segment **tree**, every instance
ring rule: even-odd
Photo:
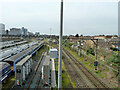
[[[113,54],[113,56],[111,56],[107,59],[107,63],[112,63],[110,62],[115,63],[119,65],[120,65],[120,59],[119,61],[120,57],[118,54],[117,52],[117,54]]]
[[[82,33],[80,36],[83,37]]]
[[[76,34],[75,37],[79,37],[79,34]]]

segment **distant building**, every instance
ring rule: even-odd
[[[22,35],[22,30],[19,28],[11,28],[9,32],[9,35]]]
[[[0,35],[5,35],[6,33],[5,29],[5,25],[1,23],[0,24]]]
[[[28,32],[28,30],[26,28],[22,27],[22,34],[23,36],[27,36]]]
[[[27,36],[31,36],[35,35],[31,32],[26,33],[29,35]]]
[[[98,35],[100,36],[93,36],[93,39],[106,39],[106,36],[102,35]]]
[[[41,33],[37,32],[36,31],[35,36],[40,36],[40,34]]]
[[[80,40],[81,39],[92,39],[92,37],[90,36],[81,36],[77,37],[73,36],[69,36],[70,43],[71,42],[76,42]]]
[[[93,36],[94,39],[111,39],[118,38],[118,36],[116,35],[111,35],[103,36],[105,35],[101,35],[97,36]]]

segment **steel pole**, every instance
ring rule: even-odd
[[[98,43],[98,39],[96,42],[96,61],[98,61],[97,58],[97,53]]]
[[[61,0],[61,6],[60,19],[60,28],[59,41],[59,62],[58,75],[58,88],[61,89],[62,87],[62,40],[63,26],[63,0]]]

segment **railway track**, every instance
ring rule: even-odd
[[[38,79],[36,84],[38,85],[34,88],[36,89],[34,90],[40,90],[38,89],[42,88],[42,86],[38,86],[41,84],[42,73],[40,73],[40,77]]]
[[[67,51],[65,49],[63,50],[65,54],[66,52],[66,54],[74,63],[84,74],[91,83],[97,88],[109,88],[104,82],[99,79],[97,78],[99,77],[97,77],[87,69],[84,65],[79,62],[81,61],[79,61],[72,55]]]
[[[75,83],[77,88],[89,88],[87,84],[84,82],[83,78],[82,78],[74,67],[71,62],[69,62],[65,56],[64,54],[63,57],[63,61],[67,70],[67,71],[70,76],[73,82],[74,80]]]
[[[81,64],[79,60],[78,60],[72,55],[67,51],[64,49],[63,50],[63,62],[65,63],[65,67],[66,67],[69,74],[72,80],[75,81],[77,88],[99,88],[97,89],[102,88],[106,89],[111,88],[106,84],[99,78],[90,71],[82,64]],[[53,46],[58,49],[58,47],[54,45]],[[71,62],[67,59],[69,58],[72,62]],[[80,70],[78,70],[74,67],[76,67]],[[86,78],[88,80],[88,82],[85,80]],[[45,43],[49,45],[51,44]],[[83,78],[84,76],[85,78]],[[83,73],[80,73],[81,72]]]
[[[38,71],[38,69],[41,63],[44,56],[44,53],[43,53],[35,69],[35,71],[34,75],[33,75],[31,80],[28,85],[27,90],[28,90],[32,87],[30,87],[34,79],[34,78]],[[40,87],[38,85],[39,85],[41,78],[42,77],[39,77],[36,84],[37,84],[37,87],[36,85],[35,90],[36,90]]]
[[[89,88],[89,87],[84,80],[80,74],[80,72],[78,72],[71,62],[67,59],[66,55],[63,53],[63,61],[67,70],[67,71],[70,76],[71,80],[75,82],[77,88]],[[54,47],[58,49],[57,45],[56,47],[55,45]],[[51,44],[46,43],[49,45]]]
[[[67,71],[70,76],[71,80],[75,82],[76,86],[76,88],[89,88],[89,87],[86,83],[83,78],[80,74],[80,72],[76,70],[76,68],[72,65],[74,64],[70,62],[64,53],[63,54],[63,61],[67,70]],[[55,45],[53,45],[53,47],[58,49],[59,50],[57,46]],[[51,44],[47,43],[45,43],[49,45]]]

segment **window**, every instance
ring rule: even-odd
[[[17,69],[16,71],[17,73],[21,73],[21,69]]]

